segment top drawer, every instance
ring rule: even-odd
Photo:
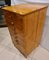
[[[7,23],[8,26],[11,27],[9,26],[14,26],[13,15],[13,13],[11,12],[6,11],[5,14],[5,19]]]

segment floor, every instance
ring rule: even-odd
[[[49,18],[47,16],[44,28],[42,37],[40,45],[33,51],[32,52],[26,59],[24,56],[18,51],[19,50],[15,48],[12,42],[9,32],[7,27],[3,28],[0,28],[0,60],[49,60],[49,19],[48,21]]]

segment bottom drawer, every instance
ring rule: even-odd
[[[25,47],[20,46],[22,45],[16,44],[16,42],[12,40],[13,43],[16,48],[26,57],[27,56]]]
[[[25,47],[25,42],[22,40],[18,38],[16,39],[15,40],[16,44],[21,45],[23,47]]]

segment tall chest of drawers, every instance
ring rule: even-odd
[[[38,48],[38,46],[40,42],[43,28],[45,20],[46,13],[47,7],[46,5],[42,5],[30,4],[21,4],[13,6],[8,6],[3,8],[4,12],[4,16],[9,30],[12,40],[13,43],[16,48],[18,48],[19,52],[20,50],[21,52],[26,58],[37,46]]]

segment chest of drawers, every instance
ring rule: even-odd
[[[18,5],[5,7],[3,8],[6,22],[9,29],[10,34],[12,39],[12,41],[15,47],[19,49],[17,50],[20,50],[24,55],[26,58],[37,46],[38,48],[38,46],[40,42],[43,28],[46,14],[47,6],[46,5],[42,5],[28,4],[22,4]]]

